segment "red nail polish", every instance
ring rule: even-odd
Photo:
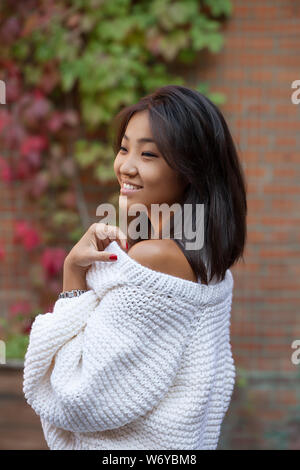
[[[116,255],[112,254],[114,255],[110,255],[109,259],[117,260],[117,255]]]
[[[126,240],[126,248],[128,251],[128,244]]]

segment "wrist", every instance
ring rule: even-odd
[[[71,263],[71,261],[66,259],[64,264],[63,275],[63,291],[70,291],[74,289],[87,290],[86,281],[86,269],[78,267]]]

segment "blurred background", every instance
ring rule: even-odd
[[[26,0],[22,2],[2,0],[0,6],[0,308],[0,347],[3,353],[0,368],[0,449],[47,449],[38,417],[26,402],[22,392],[23,362],[31,325],[35,315],[51,311],[62,286],[62,267],[65,256],[90,225],[98,220],[95,208],[103,202],[112,202],[117,207],[119,188],[113,170],[112,119],[122,107],[166,84],[182,84],[205,94],[220,107],[231,129],[247,179],[248,203],[248,237],[244,262],[232,268],[235,283],[231,319],[231,341],[237,376],[233,397],[222,427],[218,449],[300,449],[300,355],[295,348],[300,346],[299,308],[300,304],[299,226],[300,202],[300,103],[292,102],[292,83],[300,78],[300,3],[292,0],[183,0],[134,1],[130,0]]]

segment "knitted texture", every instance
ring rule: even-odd
[[[37,315],[32,325],[24,364],[23,391],[27,402],[39,416],[46,441],[50,449],[159,450],[216,449],[224,416],[229,406],[235,382],[235,367],[230,345],[230,315],[234,281],[230,270],[226,271],[225,279],[214,285],[204,285],[153,270],[140,264],[123,251],[115,240],[104,250],[119,255],[116,262],[94,262],[88,271],[86,279],[88,291],[78,297],[58,299],[52,312]]]

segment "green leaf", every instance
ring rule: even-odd
[[[180,49],[187,46],[189,42],[189,38],[187,34],[183,31],[177,31],[171,32],[169,36],[165,36],[160,43],[160,49],[166,59],[170,61],[176,56]]]
[[[77,223],[79,219],[79,218],[78,214],[74,213],[70,212],[72,211],[57,210],[53,215],[52,221],[57,228],[67,224],[68,225],[72,225]]]
[[[203,0],[203,3],[210,8],[211,12],[213,16],[219,16],[223,14],[226,16],[230,16],[232,14],[233,6],[231,1],[229,0]]]
[[[6,328],[8,326],[8,322],[6,318],[4,318],[0,317],[0,325],[1,325]]]
[[[42,75],[42,71],[40,68],[32,66],[33,65],[27,64],[29,65],[24,65],[23,72],[24,72],[25,80],[28,85],[35,85],[39,83],[41,79]]]
[[[183,63],[188,64],[193,62],[196,58],[196,51],[195,51],[191,49],[183,49],[185,50],[181,50],[178,55],[178,60]]]
[[[25,60],[29,53],[29,44],[24,41],[24,40],[20,40],[13,44],[11,50],[14,57],[20,60]]]
[[[81,168],[85,168],[98,161],[101,157],[105,157],[107,149],[103,144],[96,142],[90,142],[86,140],[81,139],[76,142],[74,150],[75,150],[74,156]]]
[[[77,243],[84,234],[85,232],[83,228],[79,227],[77,227],[68,234],[69,240],[75,243]]]
[[[27,35],[2,43],[0,53],[3,60],[11,58],[24,78],[20,91],[23,95],[36,86],[48,85],[50,89],[49,96],[54,111],[64,112],[74,108],[80,116],[80,129],[75,128],[66,124],[49,136],[52,142],[42,161],[42,169],[51,173],[51,182],[44,195],[38,197],[38,206],[34,200],[34,212],[43,230],[43,240],[51,246],[64,235],[67,243],[76,243],[83,233],[79,215],[73,211],[64,211],[59,204],[61,193],[73,187],[72,164],[76,162],[80,169],[90,168],[96,179],[103,183],[115,181],[113,165],[114,155],[110,143],[113,136],[108,130],[114,116],[125,106],[138,102],[141,97],[168,83],[188,86],[185,75],[174,74],[171,70],[177,70],[177,64],[193,64],[197,59],[197,52],[205,48],[211,53],[219,53],[223,45],[223,34],[220,27],[224,18],[232,13],[232,2],[228,0],[155,0],[151,2],[127,0],[74,0],[68,3],[61,1],[59,11],[50,7],[47,11],[47,21],[39,24],[31,19],[32,12],[21,7],[23,2],[15,2],[15,10],[3,8],[1,12],[4,22],[14,16],[18,17],[22,26],[27,25]],[[217,104],[223,104],[226,96],[209,89],[209,83],[200,83],[197,89]],[[41,295],[49,293],[42,277],[37,271],[28,271],[33,286]],[[47,132],[47,123],[40,122],[40,132]],[[45,83],[40,83],[44,72],[49,73]],[[55,142],[61,148],[61,152],[55,151]],[[33,129],[25,129],[31,133],[38,133]],[[116,189],[116,207],[119,198]],[[76,143],[77,135],[83,137]],[[37,11],[41,2],[37,0]],[[74,147],[74,155],[69,154]]]
[[[29,335],[19,334],[14,334],[14,335],[8,338],[6,342],[6,359],[19,359],[23,360],[25,356],[25,354],[29,344]]]
[[[106,182],[115,179],[115,174],[114,170],[112,166],[98,165],[95,169],[94,176],[95,174],[95,178],[101,182]]]
[[[211,92],[207,94],[208,98],[216,104],[217,106],[225,104],[227,101],[227,97],[225,94],[218,92]]]

